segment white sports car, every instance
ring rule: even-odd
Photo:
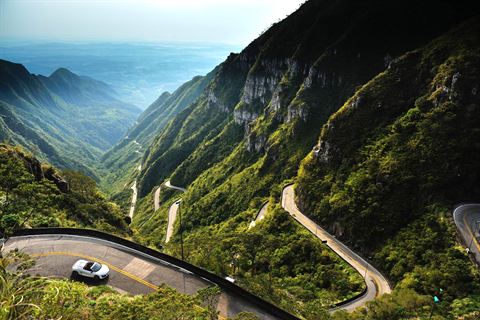
[[[72,274],[75,276],[81,275],[82,276],[93,278],[97,280],[104,279],[108,277],[110,271],[108,266],[95,262],[84,260],[77,260],[72,267]]]

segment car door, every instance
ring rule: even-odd
[[[86,274],[87,277],[89,277],[93,278],[94,277],[93,272],[94,271],[88,270],[84,270]]]
[[[90,270],[85,269],[85,265],[82,269],[81,267],[81,272],[83,276],[89,277],[93,277],[92,271]]]
[[[80,267],[79,273],[83,276],[89,276],[88,273],[87,269],[86,271],[83,267],[81,269]]]

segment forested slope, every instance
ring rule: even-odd
[[[422,48],[397,58],[387,69],[362,87],[329,120],[323,128],[317,147],[302,163],[297,184],[298,203],[304,211],[365,255],[372,256],[376,263],[399,288],[411,288],[422,294],[439,295],[439,288],[443,289],[443,311],[445,315],[460,303],[454,299],[462,298],[473,306],[480,306],[479,272],[468,259],[463,248],[457,246],[452,215],[453,205],[465,202],[478,202],[480,195],[479,178],[480,100],[479,90],[480,42],[480,20],[478,16]]]
[[[238,277],[243,285],[293,312],[305,315],[310,304],[324,306],[359,289],[353,276],[342,288],[332,288],[321,275],[316,281],[308,282],[322,263],[313,256],[312,249],[299,250],[290,236],[299,238],[301,231],[291,227],[284,231],[281,221],[288,220],[283,211],[274,205],[278,203],[282,184],[296,177],[299,164],[317,142],[322,126],[361,87],[389,70],[408,52],[422,47],[475,13],[475,7],[450,1],[399,2],[338,0],[334,1],[308,1],[286,19],[274,25],[239,54],[232,54],[218,68],[217,73],[198,100],[177,115],[155,138],[142,159],[142,168],[137,178],[142,205],[137,213],[139,223],[153,216],[148,227],[139,228],[138,237],[156,244],[163,236],[166,207],[154,213],[145,207],[153,206],[152,191],[169,177],[173,184],[188,188],[181,204],[183,237],[189,260],[224,275]],[[248,225],[265,199],[271,202],[270,216],[258,230],[266,231],[258,240],[255,254],[248,251],[254,230],[248,230]],[[364,117],[347,127],[352,139],[360,135],[384,116],[379,114],[378,119]],[[399,86],[388,89],[401,91],[396,97],[411,99],[409,89],[418,83],[410,81],[403,90]],[[180,238],[178,234],[166,249],[178,255]],[[316,270],[307,268],[304,261],[315,261]],[[258,266],[256,258],[268,254],[273,259],[264,259]],[[244,260],[237,263],[237,247]],[[417,68],[407,70],[415,78]],[[207,252],[217,258],[208,259]],[[325,260],[325,267],[334,262]],[[262,246],[265,240],[271,245]],[[283,245],[270,246],[275,242]],[[267,282],[263,277],[271,276]]]
[[[24,66],[0,59],[0,140],[20,145],[36,153],[37,156],[62,168],[73,168],[82,170],[91,176],[97,177],[98,160],[102,153],[118,141],[132,124],[140,113],[140,109],[132,105],[127,104],[118,100],[114,91],[108,85],[90,78],[79,76],[63,68],[59,69],[48,77],[30,74]]]
[[[217,70],[214,70],[205,76],[197,76],[184,84],[172,93],[165,92],[142,113],[135,123],[126,133],[124,137],[107,152],[101,158],[102,164],[107,170],[107,174],[103,176],[102,181],[103,189],[110,193],[117,193],[131,176],[135,174],[143,154],[157,134],[163,129],[172,118],[191,104],[197,99],[214,76]]]

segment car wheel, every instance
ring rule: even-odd
[[[72,274],[73,277],[76,278],[80,275],[79,274],[77,271],[73,271]]]
[[[100,280],[99,276],[95,275],[94,278],[94,280],[98,281],[99,280]]]

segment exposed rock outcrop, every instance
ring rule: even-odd
[[[258,114],[255,113],[244,109],[239,108],[234,111],[234,120],[237,124],[242,125],[246,125],[252,122],[258,118]]]

